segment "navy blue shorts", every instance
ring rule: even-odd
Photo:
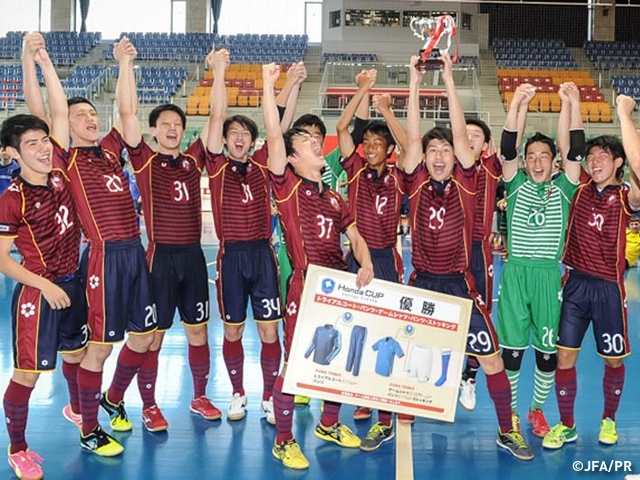
[[[147,252],[149,263],[157,316],[157,326],[159,330],[168,330],[172,325],[175,312],[177,308],[182,322],[188,325],[196,325],[205,324],[209,319],[209,300],[208,277],[206,262],[200,243],[193,245],[157,245]]]
[[[87,344],[89,333],[86,322],[87,314],[85,295],[79,276],[70,275],[54,282],[65,291],[71,301],[71,307],[64,309],[51,309],[40,290],[21,284],[16,285],[12,300],[12,328],[14,366],[15,370],[34,372],[55,370],[57,353],[72,353],[83,349]]]
[[[138,237],[127,241],[108,242],[98,245],[92,244],[82,253],[81,268],[88,304],[88,324],[90,332],[90,342],[109,344],[124,340],[125,331],[131,334],[143,334],[156,330],[156,307],[152,300],[152,285],[145,253]]]
[[[222,322],[232,324],[242,324],[246,321],[248,301],[250,296],[255,322],[273,322],[283,317],[280,298],[278,271],[275,252],[267,239],[262,241],[225,243],[220,249],[218,256],[216,281],[218,301]]]
[[[492,309],[493,271],[493,259],[489,248],[484,246],[482,241],[472,241],[472,250],[470,270],[475,282],[475,289],[481,296],[486,305],[487,310],[491,313]]]
[[[499,352],[499,345],[496,333],[487,310],[480,301],[478,294],[470,289],[464,274],[437,275],[413,271],[409,284],[415,287],[473,300],[473,306],[470,321],[466,352],[478,356],[490,356]]]
[[[374,278],[384,280],[396,283],[402,283],[403,266],[401,258],[394,247],[385,249],[370,249],[370,253],[374,269]],[[352,251],[349,251],[346,259],[347,267],[347,271],[356,274],[360,267],[354,256]]]
[[[590,322],[593,322],[593,331],[599,355],[609,358],[620,358],[631,354],[627,329],[627,320],[626,297],[624,285],[591,276],[587,274],[570,269],[567,274],[568,278],[563,288],[563,297],[557,346],[571,350],[579,350]]]

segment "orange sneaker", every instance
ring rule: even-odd
[[[535,409],[527,412],[527,420],[531,425],[533,434],[539,437],[544,438],[546,434],[551,430],[547,422],[543,412],[541,409]]]
[[[23,450],[13,454],[9,453],[8,456],[8,462],[18,478],[25,480],[39,480],[43,478],[43,472],[40,464],[43,463],[43,459],[35,452],[28,450]]]
[[[214,406],[210,400],[206,396],[202,396],[192,400],[190,407],[191,412],[198,414],[203,418],[207,420],[217,420],[221,418],[222,414],[220,410]]]
[[[399,423],[409,424],[413,424],[415,421],[415,416],[406,414],[398,413],[397,415],[397,419]]]
[[[168,427],[168,423],[164,417],[161,411],[157,405],[152,406],[142,410],[142,420],[145,427],[149,432],[157,432],[166,431]]]
[[[372,414],[372,409],[367,407],[356,407],[356,408],[353,414],[353,419],[356,420],[366,420],[370,418]]]
[[[82,416],[78,413],[74,413],[72,409],[70,404],[66,404],[62,411],[62,413],[64,418],[81,430],[82,428]]]

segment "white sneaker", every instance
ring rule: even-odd
[[[459,401],[461,405],[465,410],[470,411],[474,410],[476,406],[476,383],[475,379],[470,378],[466,380],[462,379],[460,385],[460,392]]]
[[[228,419],[234,421],[243,419],[245,417],[246,413],[245,407],[247,403],[247,399],[245,395],[240,395],[238,392],[233,395],[232,401],[228,410],[228,414],[227,415]]]
[[[273,402],[273,397],[270,397],[267,401],[263,400],[261,403],[261,412],[265,413],[267,422],[273,425],[276,423]]]

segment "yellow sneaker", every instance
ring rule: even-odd
[[[350,448],[359,448],[361,444],[360,438],[356,435],[345,425],[338,423],[330,427],[326,427],[319,423],[314,430],[314,435],[318,438],[335,443],[343,447]]]
[[[132,430],[132,424],[129,420],[124,405],[124,401],[120,401],[117,405],[112,404],[108,399],[106,390],[101,396],[100,403],[101,408],[109,415],[111,428],[116,431],[121,432],[127,432]]]
[[[279,444],[275,443],[272,449],[272,453],[274,457],[282,462],[284,466],[292,469],[296,469],[300,470],[309,468],[309,463],[299,445],[294,439],[290,439]]]
[[[119,455],[124,451],[124,447],[112,437],[102,430],[102,429],[99,425],[91,432],[85,436],[81,435],[81,446],[85,449],[99,456],[107,457],[111,457]]]
[[[599,442],[606,445],[612,445],[616,444],[618,440],[618,436],[616,428],[615,421],[608,417],[603,419],[601,425],[598,437]]]
[[[306,396],[296,395],[294,397],[294,404],[297,405],[308,405],[310,402],[311,398]]]

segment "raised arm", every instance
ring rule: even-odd
[[[445,53],[439,58],[443,62],[442,73],[442,77],[447,93],[449,108],[449,113],[454,145],[454,149],[456,157],[464,168],[469,168],[474,165],[476,159],[473,151],[470,146],[466,128],[466,122],[463,111],[453,77],[452,61],[449,54]]]
[[[127,37],[123,37],[122,39],[114,44],[113,55],[119,66],[119,73],[116,88],[116,99],[123,136],[127,144],[134,147],[138,145],[142,138],[142,133],[140,123],[137,116],[138,101],[136,83],[133,67],[137,52],[134,46]]]
[[[276,97],[276,103],[278,107],[279,114],[281,114],[281,129],[284,133],[290,128],[294,118],[300,89],[307,77],[307,69],[302,61],[292,65],[287,72],[286,82],[283,88]]]
[[[358,86],[356,94],[352,97],[343,111],[336,125],[337,133],[341,156],[346,157],[352,154],[355,147],[354,142],[349,131],[349,126],[361,102],[375,83],[377,76],[377,71],[374,69],[360,71],[355,80]]]
[[[406,148],[404,152],[404,170],[410,174],[416,169],[422,158],[423,154],[420,127],[420,117],[419,90],[423,79],[424,73],[417,68],[417,64],[419,60],[419,56],[412,56],[410,60],[410,82],[409,97],[407,117],[407,132]]]
[[[357,287],[360,288],[370,283],[374,276],[374,271],[369,249],[365,240],[358,231],[357,227],[353,226],[345,232],[345,233],[351,244],[351,249],[360,267],[357,273],[356,282]]]
[[[263,93],[262,106],[265,126],[266,130],[269,153],[269,169],[274,173],[281,176],[285,170],[287,162],[287,158],[284,141],[280,124],[279,116],[274,92],[275,84],[279,76],[280,70],[279,66],[272,63],[263,66]]]
[[[619,119],[623,146],[629,164],[631,188],[629,194],[629,200],[633,209],[640,209],[640,183],[638,179],[640,176],[640,136],[636,130],[632,118],[633,111],[635,107],[635,102],[633,98],[625,95],[619,95],[616,100],[616,111]]]
[[[26,103],[30,113],[45,121],[48,125],[52,124],[48,117],[40,90],[35,63],[35,59],[36,53],[41,49],[45,49],[45,41],[41,34],[37,32],[33,32],[25,35],[23,39],[22,61],[23,75],[23,89]]]
[[[566,91],[570,104],[569,141],[569,147],[566,156],[562,158],[564,170],[570,181],[575,184],[579,183],[582,170],[582,162],[585,152],[585,136],[580,107],[580,94],[578,89],[574,83],[568,83],[566,87]]]
[[[387,124],[397,144],[403,150],[406,148],[407,138],[406,130],[394,114],[391,107],[392,103],[391,95],[387,94],[377,94],[372,96],[372,103],[374,108],[383,118]]]
[[[557,142],[558,151],[560,152],[563,163],[568,156],[570,142],[569,135],[571,116],[571,101],[567,93],[568,83],[564,83],[560,85],[558,92],[561,102],[561,109],[559,114],[557,130]]]
[[[208,54],[207,59],[209,66],[213,72],[214,80],[210,96],[210,114],[208,122],[207,148],[210,152],[218,154],[222,152],[224,144],[223,133],[223,128],[227,113],[227,94],[225,84],[225,79],[226,71],[230,64],[230,57],[229,53],[225,48],[218,51],[212,51]]]
[[[503,177],[506,181],[510,181],[518,171],[517,152],[518,133],[526,127],[526,111],[523,107],[527,106],[535,94],[535,87],[529,84],[522,84],[517,87],[509,107],[502,136],[500,153],[503,160]]]

